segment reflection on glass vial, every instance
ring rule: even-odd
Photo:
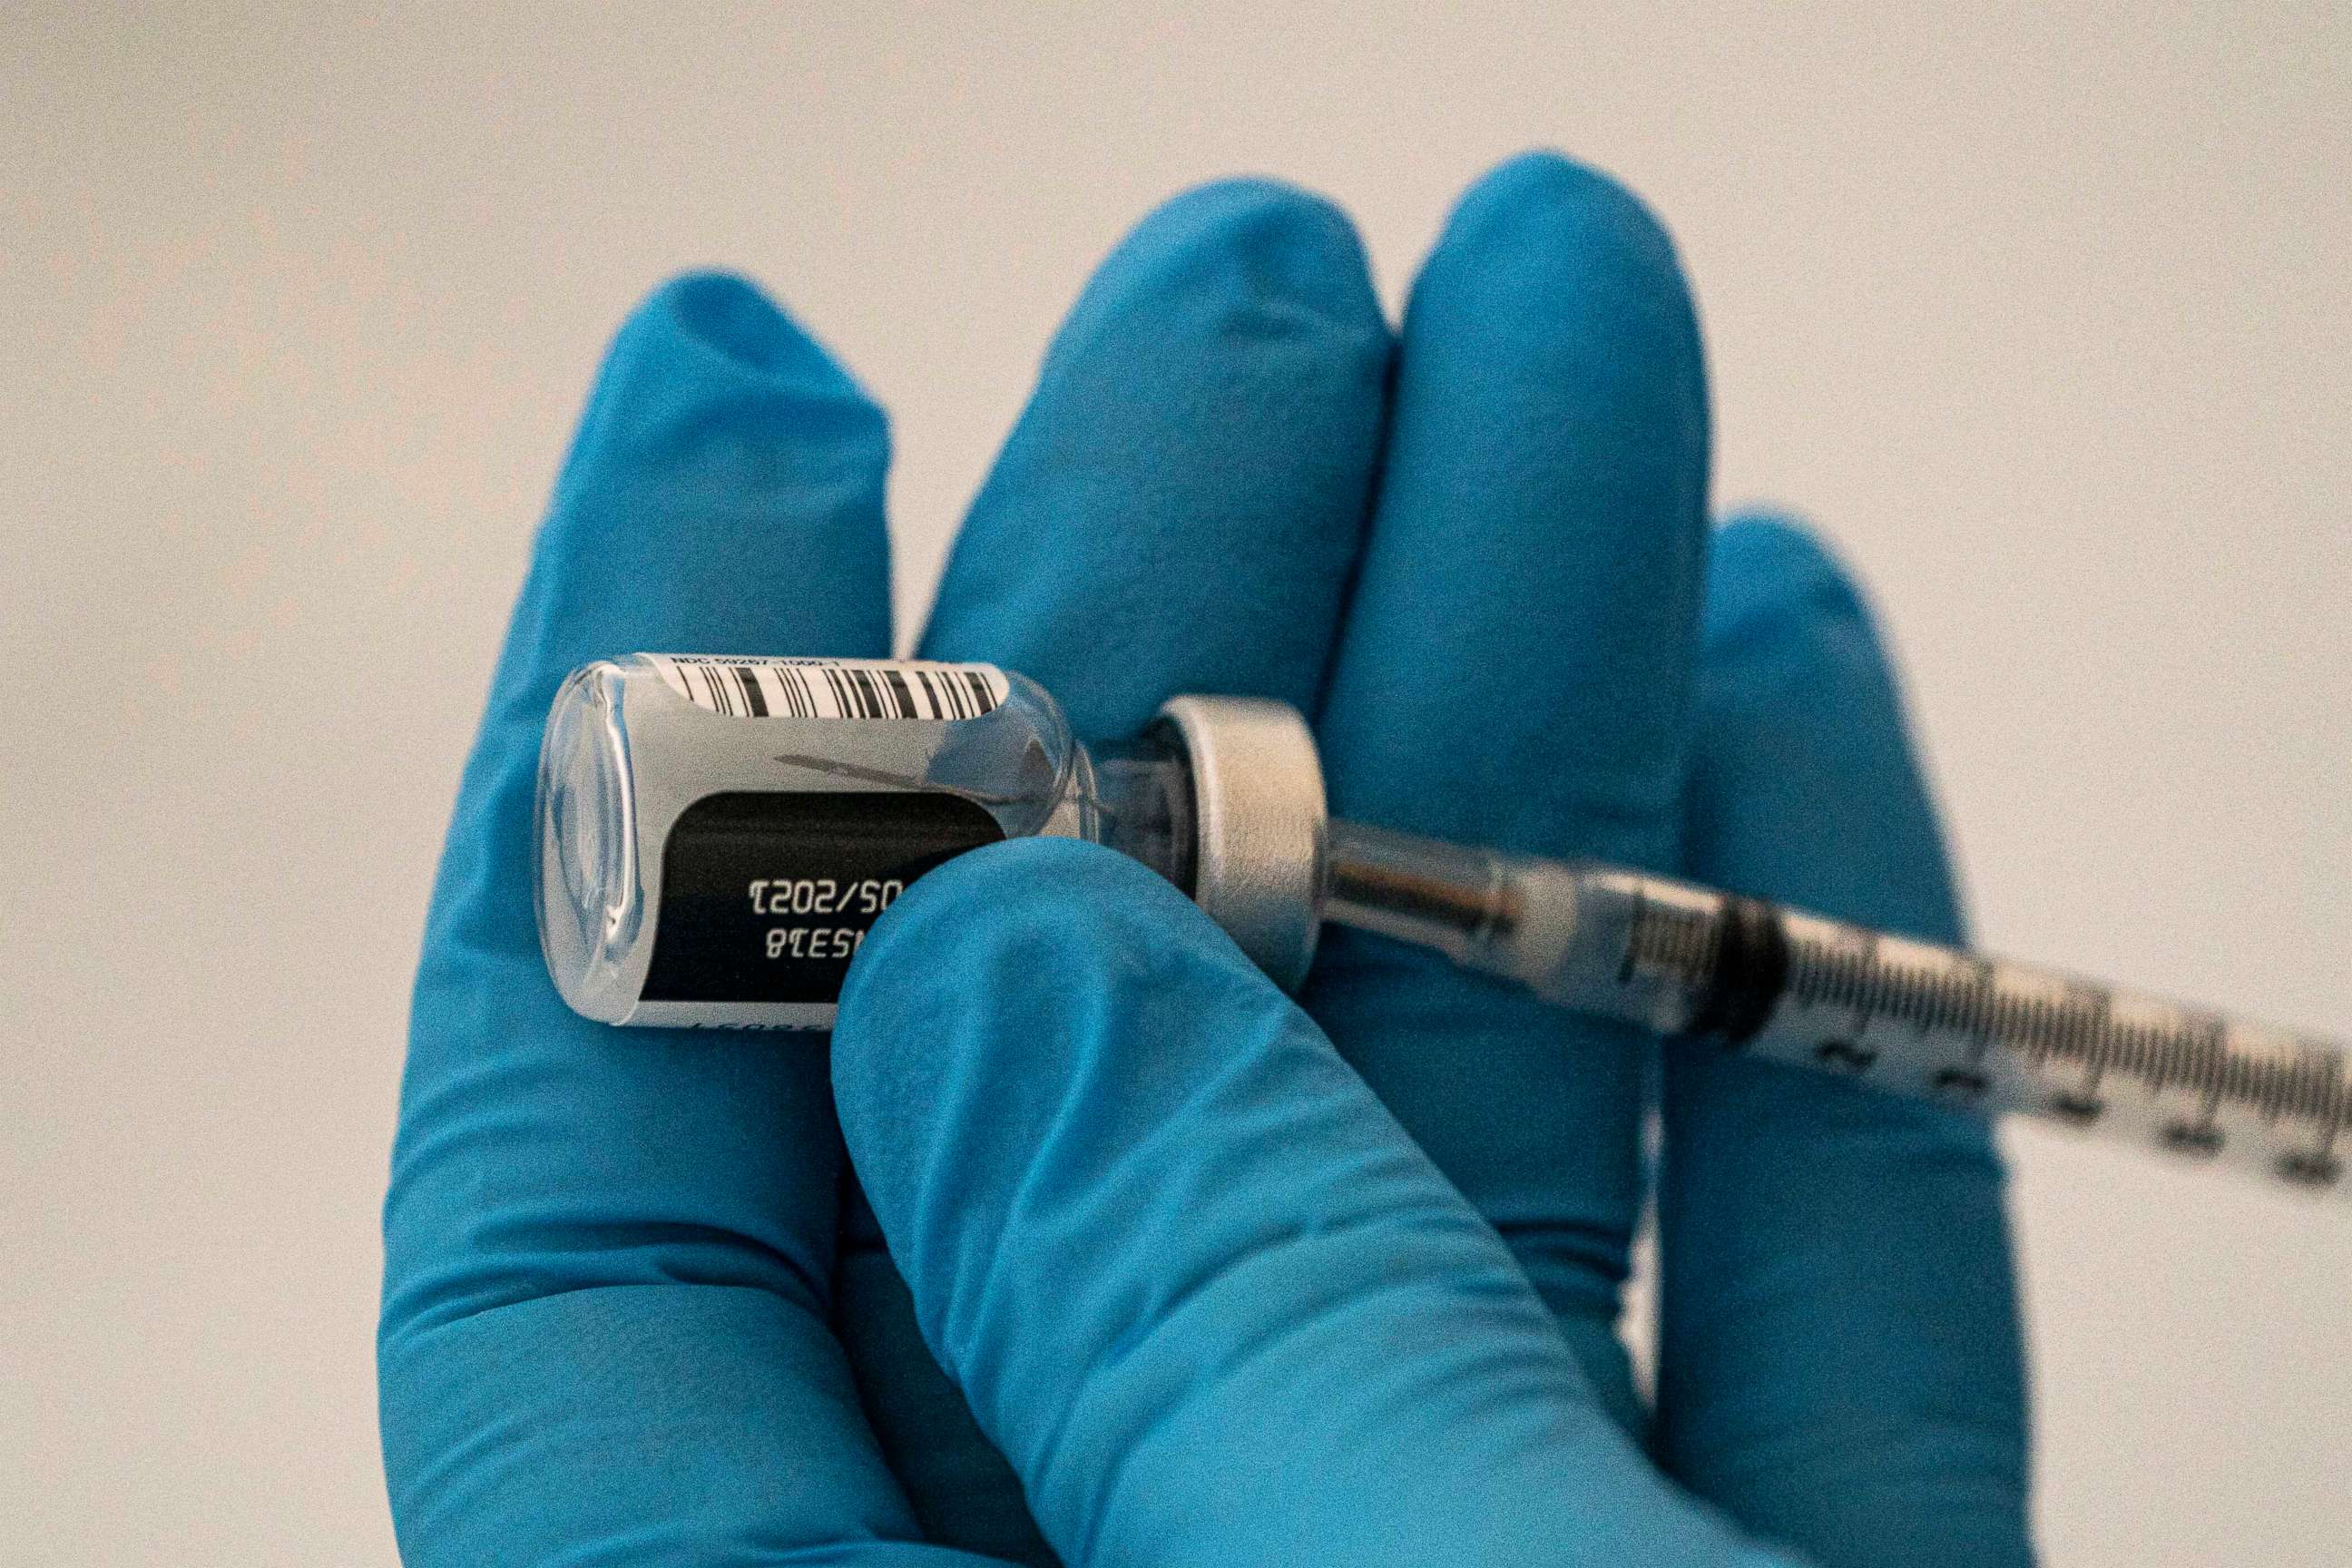
[[[1045,834],[1110,843],[1190,890],[1193,838],[1188,774],[1176,742],[1161,731],[1094,752],[1076,742],[1054,700],[1029,679],[982,664],[638,655],[588,665],[567,679],[549,718],[539,773],[536,899],[542,950],[563,1000],[586,1016],[616,1024],[828,1027],[847,964],[876,920],[914,878],[955,855],[1001,839]]]

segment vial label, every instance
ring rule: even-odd
[[[909,661],[646,655],[671,689],[703,709],[730,716],[948,721],[978,718],[994,710],[1007,697],[1009,687],[1003,672],[990,665]]]
[[[960,853],[1003,839],[1003,831],[986,808],[950,794],[866,791],[819,793],[734,792],[707,796],[681,813],[667,838],[656,941],[642,994],[646,1002],[835,1004],[849,963],[874,922],[914,879]]]

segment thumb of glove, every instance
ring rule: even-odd
[[[1552,1321],[1498,1237],[1434,1169],[1310,1021],[1175,889],[1128,858],[1086,843],[1039,838],[965,855],[917,882],[875,928],[848,976],[832,1049],[836,1101],[846,1142],[930,1347],[1019,1477],[1044,1534],[1066,1562],[1208,1565],[1254,1562],[1762,1563],[1770,1561],[1658,1475],[1600,1406]]]

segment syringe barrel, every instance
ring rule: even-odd
[[[1509,977],[1567,1008],[1716,1041],[1723,1047],[1983,1113],[2017,1112],[2248,1168],[2299,1186],[2343,1189],[2343,1127],[2352,1117],[2352,1068],[2336,1045],[2048,971],[1895,936],[1654,875],[1609,866],[1501,855],[1333,822],[1327,916],[1444,950],[1466,965]]]
[[[2352,1112],[2352,1080],[2344,1051],[2328,1042],[2026,964],[1877,933],[1810,914],[1781,913],[1789,952],[1789,981],[1769,1023],[1746,1048],[1772,1059],[1822,1068],[1966,1107],[2037,1116],[2122,1141],[2158,1145],[2185,1157],[2230,1163],[2300,1187],[2343,1189],[2343,1126]]]

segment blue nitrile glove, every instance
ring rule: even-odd
[[[1664,1316],[1658,1415],[1646,1424],[1610,1329],[1643,1182],[1639,1125],[1657,1046],[1565,1017],[1404,948],[1335,933],[1300,1012],[1171,889],[1106,851],[1059,842],[976,852],[911,888],[854,965],[832,1063],[844,1128],[910,1296],[851,1194],[835,1277],[836,1137],[823,1056],[803,1038],[607,1030],[564,1011],[539,964],[528,885],[530,780],[541,719],[564,670],[631,647],[867,654],[886,646],[880,419],[816,348],[740,285],[698,279],[665,289],[622,335],[557,494],[467,780],[427,936],[391,1202],[382,1364],[387,1462],[404,1549],[415,1563],[970,1562],[929,1541],[1034,1557],[1028,1515],[1073,1563],[1766,1563],[1752,1532],[1832,1563],[2025,1561],[2020,1377],[1997,1172],[1981,1130],[1936,1112],[1678,1047],[1664,1055]],[[1890,689],[1853,595],[1798,533],[1748,521],[1706,552],[1704,395],[1690,310],[1664,237],[1614,186],[1553,159],[1508,164],[1464,202],[1391,343],[1344,219],[1278,187],[1226,184],[1173,203],[1121,247],[1080,303],[957,549],[924,651],[994,659],[1044,679],[1089,737],[1130,731],[1172,690],[1267,692],[1318,711],[1336,808],[1377,822],[1554,853],[1595,850],[1948,936],[1951,896]]]

